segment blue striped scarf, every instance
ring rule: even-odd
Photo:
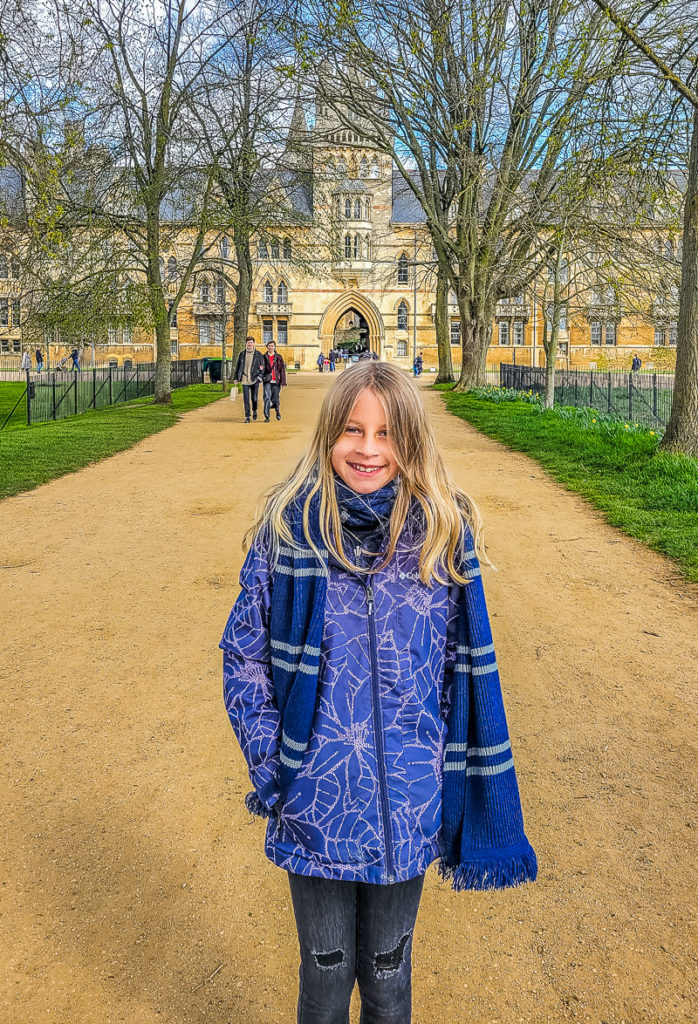
[[[521,807],[480,571],[470,531],[466,526],[464,534],[463,567],[469,583],[462,588],[459,612],[457,653],[453,673],[452,695],[444,754],[442,814],[444,849],[439,865],[439,875],[452,880],[453,889],[500,889],[536,879],[536,856],[525,835]],[[277,780],[283,801],[300,767],[309,742],[316,703],[328,573],[328,552],[322,546],[319,524],[319,495],[314,495],[309,512],[310,533],[323,558],[320,562],[306,542],[302,521],[303,494],[290,507],[290,527],[295,546],[282,545],[274,572],[270,633],[273,682],[282,725],[279,774]],[[341,519],[346,527],[374,525],[381,532],[387,528],[398,481],[394,481],[370,495],[358,495],[335,477]],[[260,811],[251,793],[248,808]]]

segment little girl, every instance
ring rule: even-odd
[[[526,839],[478,561],[490,563],[483,551],[481,517],[472,500],[455,486],[443,463],[416,387],[405,373],[389,364],[363,360],[348,368],[327,393],[310,446],[288,477],[268,492],[262,512],[245,537],[251,545],[240,575],[241,590],[223,635],[225,704],[255,787],[245,800],[250,811],[268,818],[264,853],[288,873],[301,954],[297,1024],[347,1024],[353,986],[359,981],[363,1024],[408,1024],[411,1019],[411,960],[412,938],[426,869],[438,857],[440,874],[457,890],[503,888],[536,878],[536,856]]]

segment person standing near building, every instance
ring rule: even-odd
[[[239,354],[233,379],[233,383],[241,382],[242,386],[245,418],[246,423],[250,423],[250,413],[251,411],[253,420],[257,421],[258,398],[259,384],[263,381],[264,367],[264,358],[260,352],[256,350],[254,337],[248,336],[245,343],[245,350]]]
[[[631,372],[636,372],[642,367],[642,362],[637,354],[638,353],[634,353],[632,363]]]
[[[275,407],[277,420],[281,420],[280,407],[280,388],[287,385],[285,363],[281,355],[276,352],[275,342],[271,341],[267,343],[267,351],[264,357],[263,377],[264,397],[264,414],[265,422],[269,422],[271,406]]]
[[[37,372],[40,373],[43,368],[43,355],[41,349],[37,348],[35,355],[37,367]]]
[[[31,370],[31,357],[29,351],[25,350],[22,355],[21,360],[21,370],[24,372]]]
[[[322,373],[324,365],[324,356],[321,351],[318,355],[316,362],[319,372]]]
[[[333,346],[329,352],[329,366],[330,372],[335,372],[335,365],[338,353],[335,350]]]
[[[77,347],[71,351],[70,357],[72,361],[72,369],[73,369],[79,372],[80,371],[79,360],[79,353]]]

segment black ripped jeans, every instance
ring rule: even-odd
[[[425,876],[387,885],[382,885],[308,877],[288,872],[289,881],[301,952],[297,1024],[349,1024],[349,1009],[354,983],[358,981],[361,1000],[360,1024],[411,1024],[411,957],[413,933]]]

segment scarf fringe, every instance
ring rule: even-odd
[[[251,814],[264,818],[268,818],[272,817],[272,812],[265,807],[254,789],[245,796],[245,806]]]
[[[491,859],[475,859],[455,865],[449,865],[442,856],[438,863],[438,873],[445,880],[451,880],[453,890],[458,891],[470,890],[479,891],[501,890],[535,881],[538,869],[536,855],[530,846],[529,849],[499,860],[493,850]]]

